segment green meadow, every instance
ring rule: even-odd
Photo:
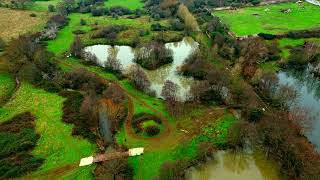
[[[40,138],[37,145],[33,151],[34,156],[46,159],[45,160],[42,166],[35,172],[31,176],[32,178],[41,179],[41,174],[46,173],[54,172],[54,170],[68,165],[78,163],[81,158],[91,155],[95,152],[96,146],[83,139],[71,135],[73,125],[62,122],[62,106],[64,98],[52,93],[49,93],[43,90],[35,88],[31,85],[23,82],[21,86],[17,91],[13,99],[0,109],[0,123],[5,121],[20,113],[26,112],[30,112],[36,116],[36,131],[40,136]],[[94,165],[89,168],[74,168],[62,175],[61,178],[70,179],[78,178],[81,179],[85,179],[91,176],[91,172],[94,168]]]
[[[231,31],[235,33],[238,36],[251,35],[249,34],[268,33],[279,34],[288,32],[294,30],[302,30],[307,29],[316,28],[320,27],[320,7],[307,3],[297,4],[299,3],[282,3],[278,4],[254,7],[240,8],[236,10],[231,10],[219,11],[213,12],[213,15],[220,17],[223,22],[230,26]],[[288,13],[280,12],[284,9],[289,9],[292,11]]]
[[[105,5],[110,8],[111,7],[120,6],[125,7],[131,10],[139,9],[143,8],[144,4],[142,1],[143,0],[106,0]]]

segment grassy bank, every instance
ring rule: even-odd
[[[38,171],[34,172],[33,178],[43,178],[43,172],[52,178],[59,177],[64,177],[67,179],[71,178],[90,177],[94,167],[86,168],[79,168],[76,166],[71,169],[66,169],[64,173],[59,175],[55,175],[55,170],[63,167],[70,164],[78,163],[81,158],[93,154],[96,148],[95,145],[91,144],[87,141],[77,137],[72,136],[71,134],[73,126],[62,122],[61,120],[62,114],[62,104],[64,100],[63,98],[55,94],[49,93],[36,88],[29,84],[23,83],[20,88],[16,93],[15,98],[0,109],[0,122],[3,122],[20,113],[29,111],[36,116],[36,131],[41,135],[37,145],[33,151],[34,156],[44,158],[45,161]]]
[[[5,100],[9,98],[9,96],[13,93],[15,86],[14,80],[13,80],[9,74],[4,73],[0,73],[0,107],[4,102]]]

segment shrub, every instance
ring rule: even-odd
[[[195,51],[186,59],[180,70],[185,76],[191,76],[195,78],[200,80],[204,80],[206,78],[207,74],[207,73],[212,66],[206,61],[206,57],[199,51]]]
[[[23,175],[40,167],[44,159],[36,158],[31,154],[32,149],[36,146],[39,135],[35,131],[35,127],[34,123],[35,117],[31,113],[27,112],[15,116],[10,120],[0,124],[0,179],[12,179]]]
[[[97,124],[98,119],[94,118],[95,116],[93,115],[89,118],[88,116],[84,116],[84,111],[80,113],[80,108],[84,109],[82,105],[84,101],[84,97],[79,92],[73,91],[63,91],[58,94],[60,95],[66,98],[66,99],[63,104],[63,114],[62,118],[64,122],[69,123],[71,123],[75,125],[72,132],[72,135],[79,135],[90,140],[90,141],[95,142],[96,138],[97,138],[94,132],[91,131],[92,129],[97,128]],[[91,106],[94,103],[89,103],[92,108],[94,106]]]
[[[60,28],[61,28],[67,25],[68,24],[68,20],[65,16],[61,15],[53,15],[55,16],[51,16],[47,24],[48,27],[54,26]]]
[[[145,92],[149,91],[150,86],[151,84],[144,71],[138,66],[132,65],[129,70],[128,77],[131,83],[138,89]]]
[[[6,50],[6,57],[10,65],[10,72],[22,80],[26,80],[35,85],[40,85],[46,81],[51,80],[56,72],[57,68],[56,64],[51,60],[54,55],[50,52],[45,49],[39,42],[39,34],[34,34],[32,35],[28,35],[20,36],[16,39],[12,40],[9,44]]]
[[[117,38],[119,32],[124,31],[128,29],[129,28],[125,26],[115,25],[112,25],[108,26],[104,28],[100,31],[92,36],[92,38],[104,38],[110,42],[112,45]]]
[[[92,9],[91,12],[92,16],[103,16],[105,13],[105,9],[101,8],[97,9]]]
[[[82,54],[82,63],[86,64],[87,65],[97,65],[98,63],[98,59],[93,53],[89,52],[87,52],[83,51]]]
[[[151,27],[151,31],[164,31],[168,30],[168,28],[164,26],[163,26],[159,23],[155,23],[157,24],[152,24]]]
[[[146,129],[145,130],[148,136],[154,136],[160,133],[160,131],[159,127],[154,125],[155,126],[150,126],[146,127]]]
[[[109,10],[108,14],[110,15],[112,14],[120,16],[131,14],[132,14],[132,11],[125,7],[117,6],[113,7],[112,6]]]
[[[30,17],[36,17],[38,16],[34,13],[32,13],[31,12]]]
[[[50,5],[52,4],[48,5],[48,11],[51,12],[55,12],[55,8],[54,5]]]
[[[177,31],[181,31],[184,30],[185,26],[184,25],[180,20],[181,19],[176,18],[176,19],[171,20],[170,24],[171,28],[171,30]]]
[[[257,35],[265,39],[266,40],[272,40],[276,38],[276,35],[265,33],[260,33]]]
[[[250,108],[249,121],[252,122],[256,122],[260,120],[263,115],[263,111],[261,109],[257,108],[252,108],[251,110]]]
[[[146,36],[150,34],[151,33],[147,30],[142,29],[140,30],[139,31],[139,36]]]
[[[87,24],[86,20],[81,18],[80,21],[80,23],[82,26]]]
[[[88,92],[93,92],[97,94],[101,94],[106,88],[106,85],[104,80],[97,76],[83,69],[76,69],[72,71],[65,74],[63,85],[64,88],[68,88],[72,89],[85,91]]]
[[[76,57],[80,58],[82,55],[82,51],[84,47],[84,45],[83,45],[79,36],[76,36],[76,37],[73,43],[71,44],[70,49],[72,54]]]
[[[77,29],[79,30],[74,30],[72,33],[76,35],[84,34],[87,33],[83,30],[81,30]]]

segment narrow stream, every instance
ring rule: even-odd
[[[288,84],[293,86],[299,92],[300,96],[297,102],[298,105],[302,107],[306,107],[310,109],[313,114],[315,118],[315,122],[313,124],[313,128],[306,135],[309,139],[315,146],[318,152],[320,151],[320,113],[320,82],[319,78],[316,77],[307,69],[303,71],[282,71],[278,73],[279,82],[283,84]]]
[[[109,121],[107,117],[108,117],[107,114],[105,106],[104,105],[100,108],[99,113],[99,131],[103,139],[106,143],[111,143],[113,139],[112,137],[111,126]]]
[[[144,69],[151,83],[151,89],[156,92],[157,97],[161,97],[161,93],[163,85],[166,80],[170,80],[179,86],[179,90],[178,95],[182,101],[184,100],[189,91],[191,83],[195,80],[192,78],[186,77],[178,74],[177,68],[183,64],[185,60],[194,50],[198,48],[198,43],[189,37],[185,37],[182,41],[178,42],[169,43],[165,44],[167,48],[169,48],[173,51],[173,55],[174,61],[155,70],[151,71]],[[85,51],[94,54],[98,58],[98,62],[102,67],[107,60],[108,56],[116,56],[122,65],[124,73],[132,65],[137,63],[133,62],[135,49],[128,46],[120,46],[100,45],[85,47]]]
[[[264,158],[264,155],[257,153],[251,153],[224,151],[219,151],[215,154],[215,158],[207,163],[198,167],[192,168],[186,175],[188,180],[281,180],[278,170],[274,164]]]

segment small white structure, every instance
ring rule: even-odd
[[[144,148],[142,147],[137,148],[129,149],[128,151],[124,152],[111,152],[103,154],[99,154],[95,156],[92,156],[84,158],[81,159],[80,162],[79,166],[85,166],[90,165],[97,162],[107,161],[116,159],[124,157],[133,156],[138,156],[143,154],[144,152]]]
[[[89,156],[91,157],[82,158],[80,162],[79,166],[85,166],[89,165],[93,163],[93,158],[94,160],[93,156]]]
[[[136,156],[140,155],[144,153],[144,148],[140,147],[141,148],[137,148],[129,149],[128,153],[129,151],[129,156]]]

